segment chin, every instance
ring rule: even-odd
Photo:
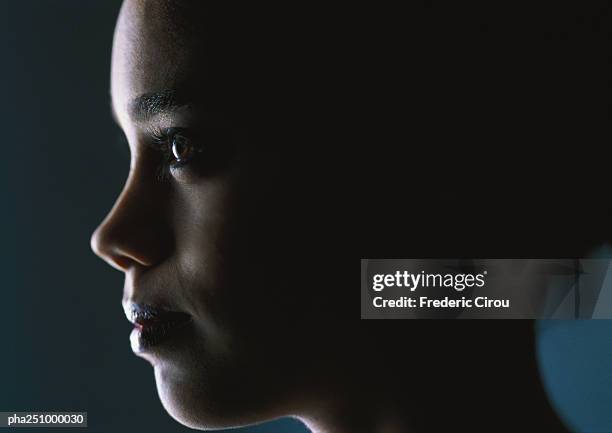
[[[158,395],[165,410],[174,419],[181,424],[192,429],[205,430],[213,430],[240,427],[265,421],[261,416],[257,416],[258,411],[250,404],[245,404],[245,390],[237,388],[237,383],[217,383],[199,373],[180,369],[170,363],[157,362],[154,366],[154,371]],[[244,397],[239,400],[234,397],[238,395]],[[214,392],[215,388],[222,392]]]
[[[195,429],[207,429],[206,420],[202,419],[206,412],[204,404],[198,404],[198,397],[194,395],[193,382],[189,383],[186,379],[185,375],[172,366],[162,362],[154,363],[154,372],[157,391],[162,405],[168,414],[178,422],[188,427]]]
[[[206,395],[205,386],[195,379],[193,375],[182,374],[172,367],[162,363],[157,363],[154,367],[156,385],[158,394],[163,407],[172,418],[181,424],[192,429],[211,430],[233,427],[235,423],[220,414],[214,405],[210,403],[211,398]]]

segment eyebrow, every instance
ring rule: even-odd
[[[147,93],[137,96],[128,103],[127,111],[131,120],[136,123],[147,123],[157,116],[173,112],[186,107],[193,109],[198,105],[193,103],[191,99],[184,98],[178,94],[175,90],[163,90],[163,91]],[[226,128],[232,126],[225,112],[220,112],[200,111],[201,118],[200,122],[211,127],[217,127]],[[111,97],[110,103],[112,116],[116,123],[121,127],[121,123]]]
[[[176,92],[172,90],[164,90],[162,91],[143,94],[134,98],[128,105],[128,112],[132,120],[138,122],[145,122],[156,116],[173,111],[187,104],[185,103],[179,103]]]

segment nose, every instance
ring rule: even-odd
[[[90,243],[94,253],[118,270],[125,272],[132,268],[139,267],[151,267],[161,262],[169,255],[172,245],[169,226],[163,215],[168,214],[164,210],[164,192],[160,190],[159,182],[149,181],[136,170],[132,170],[123,190],[109,213],[92,235]]]

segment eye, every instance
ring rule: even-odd
[[[167,128],[151,129],[149,139],[145,141],[154,149],[159,158],[156,164],[158,178],[165,180],[180,178],[184,180],[188,176],[201,176],[208,177],[216,175],[230,166],[234,153],[234,147],[230,128],[202,128],[195,130],[188,128],[171,127]]]
[[[169,128],[155,134],[153,140],[156,148],[163,154],[167,164],[173,168],[178,168],[190,163],[202,150],[196,142],[188,132],[188,131],[182,128]]]
[[[183,164],[189,161],[196,154],[196,150],[190,139],[184,135],[180,133],[175,133],[169,137],[170,139],[170,148],[173,156],[177,163]]]

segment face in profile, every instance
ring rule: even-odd
[[[125,274],[123,309],[135,326],[130,338],[134,352],[152,364],[158,392],[165,409],[179,422],[198,429],[241,425],[296,412],[312,390],[319,386],[321,367],[318,355],[327,345],[324,335],[305,323],[315,309],[309,299],[309,283],[302,275],[305,258],[312,252],[307,239],[313,234],[303,221],[311,214],[311,198],[305,195],[304,173],[292,159],[291,137],[270,137],[283,128],[272,115],[255,130],[243,112],[269,104],[247,88],[256,81],[256,66],[247,59],[241,63],[218,44],[229,39],[209,29],[206,11],[200,11],[199,2],[184,2],[178,7],[170,3],[129,0],[124,3],[117,22],[112,55],[111,88],[113,113],[127,140],[131,153],[130,174],[113,208],[92,236],[92,247],[99,256]],[[250,112],[259,119],[269,116]]]

